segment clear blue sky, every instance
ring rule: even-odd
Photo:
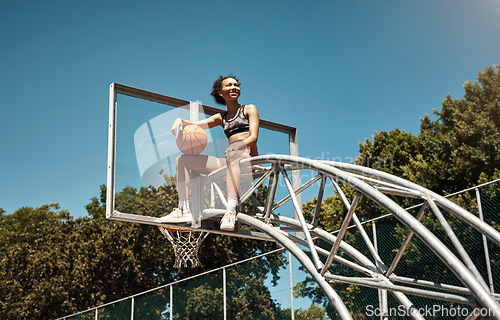
[[[21,207],[57,202],[74,216],[86,215],[85,206],[93,196],[99,196],[99,185],[106,183],[108,100],[109,83],[115,82],[214,106],[209,94],[213,80],[220,74],[235,73],[243,84],[240,102],[256,104],[262,118],[299,128],[299,153],[305,157],[336,157],[348,161],[358,155],[358,144],[377,131],[399,129],[418,134],[421,116],[438,107],[448,92],[455,98],[463,96],[463,82],[475,79],[477,72],[500,61],[500,2],[492,0],[467,1],[463,0],[419,1],[380,0],[376,1],[137,1],[4,1],[0,15],[1,48],[0,53],[0,107],[1,113],[0,206],[10,214]]]

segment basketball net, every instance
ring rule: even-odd
[[[177,228],[172,228],[164,226],[158,226],[160,230],[173,246],[175,258],[174,268],[189,268],[200,267],[202,266],[198,256],[199,249],[204,239],[208,236],[208,232],[202,231],[195,231]]]

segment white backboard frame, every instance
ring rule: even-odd
[[[134,213],[126,213],[117,211],[115,207],[115,183],[116,161],[116,131],[117,109],[117,98],[119,94],[150,101],[174,107],[190,106],[190,116],[193,121],[197,119],[201,107],[204,113],[208,115],[225,112],[224,110],[205,105],[176,98],[132,87],[116,83],[111,83],[109,91],[109,116],[108,139],[107,191],[106,208],[106,215],[107,219],[153,225],[169,225],[160,222],[156,217],[145,216]],[[289,138],[289,145],[290,155],[294,156],[298,156],[298,151],[297,130],[293,127],[261,119],[259,127],[287,134]],[[202,229],[210,232],[250,238],[269,240],[269,237],[261,233],[242,231],[228,233],[221,231],[209,229]],[[295,189],[300,187],[300,177],[299,172],[292,172],[292,182]],[[201,226],[190,226],[197,229]],[[301,201],[299,193],[299,201]]]

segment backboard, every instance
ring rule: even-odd
[[[115,196],[126,188],[136,189],[172,185],[175,174],[175,160],[181,154],[176,145],[175,138],[170,132],[171,125],[176,118],[190,119],[192,121],[203,119],[217,113],[226,112],[224,110],[205,105],[198,101],[188,101],[120,84],[114,83],[110,85],[107,184],[107,198],[106,215],[108,219],[154,225],[169,225],[159,222],[157,218],[170,212],[159,212],[154,216],[147,216],[126,208],[117,208]],[[259,133],[259,154],[283,154],[298,155],[297,130],[292,127],[261,119]],[[224,151],[229,145],[221,127],[205,129],[209,141],[203,154],[224,158]],[[213,221],[197,219],[196,223],[181,227],[185,229],[203,229],[210,232],[252,238],[270,240],[266,235],[255,231],[239,230],[232,232],[219,231]],[[203,176],[194,175],[191,198],[193,216],[199,219],[207,203]],[[300,186],[300,178],[292,174],[292,180],[295,187]],[[260,143],[267,140],[268,144]]]

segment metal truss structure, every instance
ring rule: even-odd
[[[493,310],[491,318],[500,319],[498,295],[492,293],[460,241],[446,220],[441,210],[448,212],[484,235],[496,245],[500,245],[500,233],[471,213],[443,197],[423,187],[384,172],[356,165],[338,162],[320,161],[285,155],[265,155],[242,161],[251,164],[259,173],[252,187],[241,198],[241,202],[251,198],[256,201],[252,194],[259,187],[265,184],[269,187],[265,204],[257,204],[259,209],[254,215],[239,213],[237,217],[239,222],[261,231],[265,236],[254,234],[232,234],[236,236],[245,236],[277,241],[293,254],[304,266],[324,292],[342,319],[351,319],[350,313],[330,284],[337,282],[378,289],[382,292],[391,294],[413,319],[424,319],[423,315],[416,311],[410,297],[416,296],[465,305],[475,308]],[[408,234],[392,261],[382,261],[356,214],[361,210],[360,201],[363,196],[367,198],[396,218],[408,229]],[[414,235],[418,237],[444,264],[461,282],[460,286],[399,276],[394,271]],[[327,178],[332,181],[336,193],[342,198],[347,211],[340,231],[335,236],[317,227]],[[216,182],[226,172],[223,168],[205,177],[205,183],[211,185],[211,208],[203,210],[202,219],[223,215],[224,210],[214,208],[216,195],[225,203],[224,197]],[[296,196],[316,183],[320,185],[317,204],[312,221],[306,221],[302,211],[302,206]],[[440,223],[454,248],[449,248],[420,222],[426,211],[431,211]],[[372,255],[367,256],[345,242],[344,238],[349,224],[354,224]],[[393,196],[420,199],[422,204],[416,217],[392,200]],[[298,188],[293,188],[289,175],[300,170],[314,171],[316,176]],[[328,270],[333,262],[340,264],[365,276],[356,277],[333,274]],[[275,211],[288,201],[292,201],[296,213],[293,218],[276,215]],[[279,201],[275,200],[280,175],[289,194]],[[357,192],[354,198],[349,200],[339,184],[350,186]],[[330,252],[317,246],[314,239],[320,239],[332,245]],[[299,231],[304,237],[295,236]]]
[[[499,297],[485,282],[457,235],[453,231],[441,210],[447,212],[476,230],[496,246],[500,246],[500,233],[471,213],[441,196],[420,186],[395,176],[369,168],[346,163],[305,159],[298,157],[296,129],[267,121],[261,121],[261,127],[288,134],[291,155],[266,155],[244,160],[240,164],[253,166],[255,174],[252,186],[240,198],[240,203],[250,198],[258,209],[254,214],[237,213],[238,224],[249,226],[232,232],[226,232],[213,227],[215,221],[224,214],[226,201],[220,186],[224,185],[226,168],[222,168],[206,176],[199,176],[198,182],[191,186],[192,209],[195,220],[192,224],[182,226],[183,229],[203,230],[213,233],[270,241],[277,241],[295,256],[318,284],[342,319],[352,319],[350,312],[332,287],[331,283],[343,283],[378,289],[381,294],[381,307],[387,309],[387,294],[391,294],[398,303],[406,308],[413,319],[424,319],[420,312],[410,312],[416,308],[411,299],[415,296],[459,304],[481,309],[494,310],[491,318],[500,320],[500,306],[497,301]],[[118,84],[112,84],[110,88],[109,115],[107,219],[168,226],[156,217],[142,216],[132,212],[119,212],[115,207],[116,126],[117,93],[176,107],[190,105],[192,119],[196,119],[200,105]],[[383,261],[357,216],[355,211],[362,212],[361,204],[367,202],[380,207],[407,228],[408,233],[392,261]],[[413,237],[418,237],[462,284],[454,285],[397,275],[395,271]],[[332,182],[335,192],[342,200],[347,212],[340,230],[334,235],[319,228],[321,205],[328,179]],[[301,195],[306,189],[319,186],[313,219],[307,221],[302,211]],[[420,222],[426,212],[431,212],[438,221],[452,246],[448,247],[432,232]],[[348,244],[344,238],[351,223],[356,227],[370,253],[364,255],[359,249]],[[416,215],[398,205],[394,197],[410,198],[420,200],[422,206]],[[258,203],[253,192],[264,185],[268,188],[265,203]],[[289,217],[277,214],[279,208],[290,201],[293,205],[293,214]],[[350,271],[350,276],[330,272],[332,263],[340,264]],[[301,171],[313,172],[314,177],[305,183],[300,184]],[[341,187],[346,185],[356,191],[350,200]],[[330,250],[325,250],[317,245],[317,239],[331,244]],[[202,106],[208,115],[222,111],[208,106]],[[210,199],[203,201],[204,188],[209,188]],[[360,274],[364,276],[355,277],[351,274]],[[286,191],[287,195],[278,199]],[[477,318],[473,313],[470,319]],[[361,202],[362,197],[369,200]],[[209,209],[205,204],[210,202]]]

